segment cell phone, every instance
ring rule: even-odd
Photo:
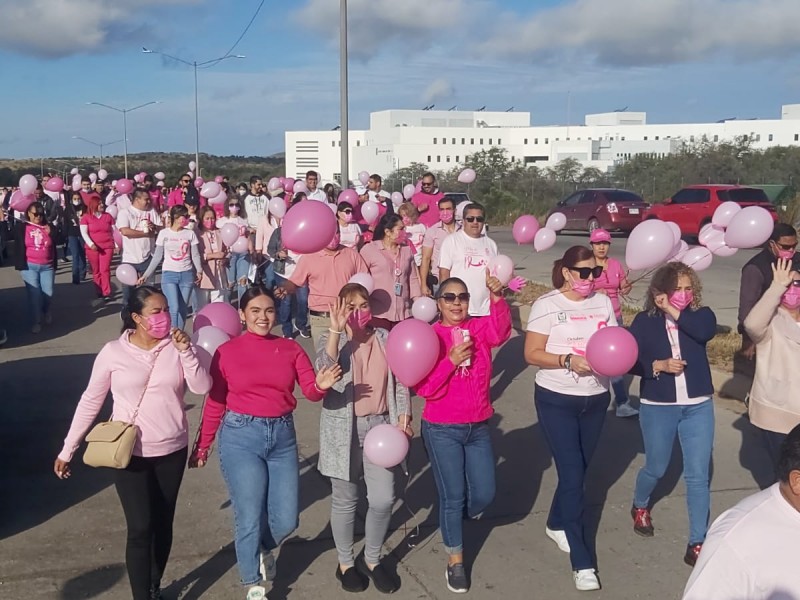
[[[470,341],[471,339],[470,332],[466,329],[462,329],[457,327],[452,330],[452,335],[453,345],[456,346]],[[471,359],[468,358],[459,365],[461,367],[467,367],[471,366]]]

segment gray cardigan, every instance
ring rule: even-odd
[[[320,421],[320,443],[318,469],[323,475],[349,481],[351,477],[350,466],[353,431],[355,426],[353,371],[351,362],[352,352],[347,335],[341,334],[339,344],[339,363],[343,372],[342,379],[328,390],[323,400]],[[390,423],[396,425],[400,414],[411,414],[410,394],[407,387],[395,379],[390,369],[388,373],[386,394]],[[317,370],[337,364],[325,351],[330,333],[326,331],[318,338],[315,365]],[[380,345],[385,350],[388,333],[385,329],[378,328],[374,331]]]

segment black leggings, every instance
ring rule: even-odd
[[[187,447],[168,455],[148,458],[133,456],[127,469],[116,471],[115,486],[122,505],[127,524],[126,564],[133,600],[149,600],[151,587],[159,586],[170,554],[173,536],[173,523],[178,494],[187,462]]]

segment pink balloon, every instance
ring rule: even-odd
[[[379,207],[377,203],[373,201],[368,201],[361,205],[361,213],[364,220],[370,225],[374,224],[378,219],[380,214]]]
[[[221,236],[223,243],[227,246],[231,247],[238,240],[239,236],[239,228],[236,224],[232,223],[225,223],[221,229]]]
[[[225,302],[215,302],[208,304],[199,311],[194,319],[193,326],[193,330],[195,334],[202,329],[210,326],[219,329],[231,338],[239,336],[242,329],[242,325],[238,311],[232,306]]]
[[[442,344],[433,328],[428,324],[418,319],[408,319],[396,325],[389,334],[386,346],[386,355],[390,368],[398,380],[408,387],[414,387],[427,376],[435,366],[442,348]]]
[[[116,190],[121,194],[128,194],[132,192],[134,188],[132,180],[127,179],[119,179],[116,184]]]
[[[373,464],[388,469],[392,468],[400,464],[405,458],[409,449],[409,437],[397,427],[390,424],[381,424],[370,429],[364,438],[363,449],[365,457]]]
[[[284,190],[288,193],[292,193],[293,187],[294,189],[295,180],[292,178],[286,178],[284,182]]]
[[[473,183],[476,179],[476,173],[472,168],[467,168],[462,170],[458,176],[457,180],[461,183],[469,184]]]
[[[665,221],[666,225],[669,227],[672,232],[673,236],[673,241],[674,247],[678,245],[682,238],[682,233],[677,223],[670,221]]]
[[[205,181],[201,176],[200,178],[199,176],[195,178],[193,183],[195,188],[201,188],[205,185]]]
[[[219,194],[215,197],[208,199],[209,204],[213,205],[222,204],[227,201],[228,197],[225,191],[221,190]]]
[[[123,237],[119,231],[115,226],[112,231],[113,240],[117,248],[123,248]]]
[[[56,192],[61,192],[64,188],[64,182],[61,178],[56,176],[57,177],[52,177],[45,183],[44,187],[47,191]]]
[[[155,179],[159,181],[163,181],[165,179],[165,175],[164,173],[159,171],[154,174]]]
[[[507,285],[513,277],[514,271],[514,265],[512,260],[508,257],[504,255],[499,255],[490,258],[487,267],[491,276],[496,277],[503,285]]]
[[[206,198],[214,198],[218,196],[223,190],[219,183],[212,181],[201,183],[200,195]]]
[[[106,212],[112,216],[115,220],[117,218],[119,210],[118,206],[116,204],[112,204],[106,208]]]
[[[268,191],[273,191],[278,189],[282,187],[282,184],[279,178],[275,177],[272,177],[268,182],[268,183],[267,187]]]
[[[339,195],[338,199],[338,203],[345,202],[351,203],[350,204],[355,207],[358,203],[358,195],[356,191],[352,189],[344,189]]]
[[[249,248],[249,243],[247,237],[241,235],[234,243],[231,247],[231,251],[238,254],[243,254],[248,252]]]
[[[592,370],[596,373],[604,376],[615,377],[624,375],[634,366],[638,357],[638,346],[633,335],[623,327],[615,326],[609,326],[597,330],[589,339],[586,346],[586,358]]]
[[[549,216],[546,222],[545,227],[555,232],[561,231],[566,225],[566,217],[563,213],[557,212]]]
[[[399,207],[404,201],[405,200],[402,193],[400,192],[393,192],[391,195],[391,199],[393,204],[395,207]]]
[[[304,181],[295,181],[292,191],[292,193],[296,194],[301,193],[308,193],[308,187]]]
[[[194,332],[191,339],[201,365],[208,369],[214,354],[219,347],[231,338],[222,330],[214,326],[206,326]],[[226,303],[217,302],[206,306],[222,305]]]
[[[279,219],[284,217],[287,211],[287,207],[286,203],[284,199],[279,197],[271,198],[268,204],[268,210],[270,214]]]
[[[706,246],[714,240],[717,239],[724,242],[724,228],[708,223],[701,228],[698,234],[698,241],[701,245]]]
[[[282,222],[282,242],[286,248],[300,254],[309,254],[317,252],[323,249],[330,243],[338,229],[338,223],[335,215],[325,203],[313,202],[301,202],[288,211]]]
[[[134,182],[138,183],[142,183],[144,179],[143,178],[141,174],[135,174],[133,178]]]
[[[655,219],[642,222],[633,229],[629,237],[626,249],[626,262],[629,269],[636,270],[650,269],[662,264],[672,255],[675,246],[674,235],[671,228],[663,221]]]
[[[515,241],[519,244],[529,244],[533,242],[537,232],[541,228],[537,218],[531,215],[521,215],[515,222],[512,229],[512,234]]]
[[[365,171],[361,171],[358,176],[359,181],[362,185],[366,186],[368,182],[370,177],[369,173]]]
[[[732,248],[756,248],[768,240],[773,231],[775,220],[770,212],[759,206],[747,206],[733,216],[725,232],[724,238],[726,245]]]
[[[77,192],[81,191],[82,187],[82,185],[80,181],[76,181],[74,179],[71,185],[71,188],[73,192]]]
[[[556,242],[556,232],[546,227],[537,230],[534,239],[534,247],[537,252],[545,251],[553,247]]]
[[[104,169],[99,169],[97,173],[98,176],[101,181],[105,181],[108,176],[108,172]]]
[[[13,192],[8,204],[12,209],[22,213],[25,213],[29,207],[35,200],[34,194],[26,195],[18,189]]]
[[[423,296],[416,299],[413,304],[411,312],[413,317],[422,321],[429,323],[436,319],[438,312],[438,308],[435,300],[426,296]]]
[[[689,248],[688,244],[685,241],[681,240],[675,253],[670,259],[670,261],[680,261],[682,262],[685,255]]]
[[[353,283],[361,285],[365,288],[370,295],[373,293],[375,284],[372,276],[368,273],[355,273],[350,279],[347,283]]]
[[[709,249],[701,246],[690,247],[684,255],[682,262],[696,271],[701,271],[710,267],[713,261],[713,255]]]
[[[194,171],[196,167],[196,162],[194,161],[190,161],[188,164],[189,169],[192,171]]]
[[[412,184],[407,184],[403,189],[403,195],[406,200],[410,200],[414,195],[416,193],[416,189],[414,185]]]
[[[19,188],[23,195],[27,196],[34,193],[38,186],[38,182],[35,176],[30,174],[26,174],[21,177],[19,181]]]
[[[118,280],[121,283],[128,286],[134,286],[138,283],[139,276],[136,270],[132,265],[123,263],[118,266],[115,273]]]
[[[738,248],[731,248],[724,243],[712,249],[709,245],[708,249],[709,248],[715,256],[722,257],[729,257],[734,255],[738,252]]]
[[[73,175],[79,174],[79,169],[76,167],[75,167],[71,169],[70,174]]]
[[[718,227],[725,228],[729,225],[733,217],[742,210],[741,206],[735,202],[731,201],[725,201],[720,204],[715,211],[712,218],[712,223]]]
[[[219,184],[223,183],[224,179],[223,176],[219,175],[214,177],[214,182]]]
[[[90,173],[89,176],[89,178],[92,184],[93,184],[97,181],[98,177],[96,173]]]

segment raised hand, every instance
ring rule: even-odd
[[[775,264],[770,265],[773,271],[774,281],[778,283],[784,287],[788,287],[792,283],[791,266],[791,261],[787,259],[778,259]]]
[[[332,329],[340,332],[345,330],[346,323],[350,313],[345,299],[337,298],[333,304],[329,304],[331,330]]]
[[[173,344],[179,352],[183,352],[189,349],[191,344],[191,340],[187,333],[180,329],[174,327],[171,332],[171,336]]]
[[[502,295],[503,285],[497,277],[491,275],[489,270],[487,267],[486,272],[486,286],[492,294],[497,297]]]
[[[342,375],[342,368],[337,364],[332,366],[323,368],[317,373],[316,380],[316,384],[319,389],[324,391],[331,388],[335,383],[341,379]]]

